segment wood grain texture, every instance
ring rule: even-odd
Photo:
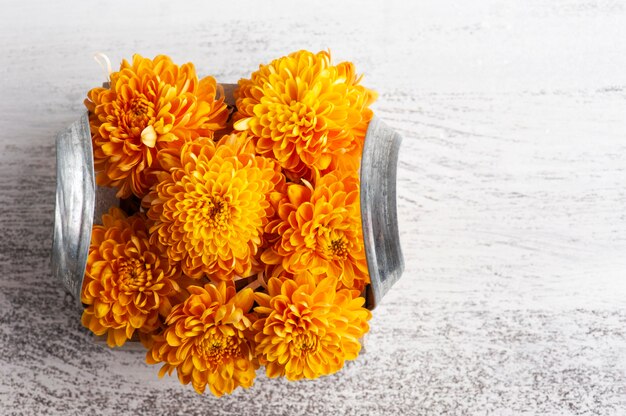
[[[456,2],[431,0],[418,2],[328,1],[309,3],[280,1],[264,8],[251,1],[214,5],[198,0],[187,2],[51,2],[33,0],[4,2],[0,19],[0,276],[0,414],[234,414],[573,415],[626,415],[626,163],[626,44],[625,5],[613,0],[495,1]],[[82,329],[74,301],[51,276],[50,263],[54,200],[54,135],[79,117],[86,90],[102,82],[103,74],[90,57],[97,51],[107,52],[115,63],[137,51],[146,55],[166,52],[177,62],[194,61],[199,71],[227,82],[248,75],[258,64],[299,48],[332,50],[336,59],[351,59],[365,75],[364,83],[381,93],[374,111],[404,136],[398,172],[398,213],[406,265],[405,274],[375,311],[365,353],[338,374],[310,382],[291,383],[259,376],[254,387],[221,399],[196,394],[173,378],[157,380],[156,369],[143,364],[142,351],[106,349]]]

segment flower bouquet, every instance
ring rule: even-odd
[[[333,374],[358,356],[373,308],[402,272],[395,208],[395,167],[400,137],[374,118],[370,107],[377,95],[362,85],[352,62],[333,64],[328,52],[299,51],[262,66],[232,89],[209,76],[199,79],[192,64],[177,65],[164,55],[150,59],[135,55],[130,63],[125,60],[104,86],[90,90],[85,102],[89,115],[60,135],[57,144],[57,204],[52,269],[82,302],[82,324],[115,348],[138,340],[147,348],[146,362],[161,366],[159,376],[175,372],[181,382],[202,393],[208,388],[216,397],[253,384],[257,368],[263,366],[268,376],[296,380]]]

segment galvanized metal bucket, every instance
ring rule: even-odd
[[[99,222],[103,213],[119,203],[113,189],[96,186],[93,159],[93,151],[88,117],[87,112],[65,130],[59,133],[56,140],[57,178],[55,220],[52,253],[52,273],[61,281],[82,308],[81,293],[93,225]],[[404,265],[399,239],[396,204],[396,175],[401,136],[375,116],[367,129],[361,165],[361,207],[364,241],[371,283],[366,290],[366,306],[370,309],[375,308],[402,274]],[[234,104],[232,93],[236,84],[223,84],[227,103]]]

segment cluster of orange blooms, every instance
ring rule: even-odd
[[[328,52],[299,51],[262,66],[247,79],[240,80],[234,93],[236,106],[227,106],[222,87],[211,77],[198,79],[193,64],[176,65],[166,55],[150,59],[135,55],[131,62],[123,61],[119,70],[110,74],[110,84],[90,90],[85,103],[89,112],[97,185],[116,188],[123,210],[114,206],[93,229],[82,293],[84,327],[106,338],[111,348],[137,338],[148,348],[146,359],[149,364],[162,364],[159,375],[176,372],[180,381],[201,393],[208,387],[217,397],[252,385],[258,368],[263,365],[269,378],[283,376],[290,380],[311,379],[338,371],[346,360],[355,359],[361,349],[360,340],[369,328],[370,313],[364,306],[363,290],[369,281],[360,216],[358,174],[365,133],[373,112],[368,108],[377,95],[361,85],[351,62],[333,65]]]

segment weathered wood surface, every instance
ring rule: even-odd
[[[325,1],[304,3],[281,1],[264,8],[257,2],[129,2],[51,2],[41,1],[8,1],[0,17],[0,369],[0,414],[281,414],[530,415],[626,415],[626,24],[625,5],[611,0],[424,2]],[[79,313],[71,297],[51,278],[50,263],[54,199],[54,135],[79,117],[86,90],[102,82],[103,74],[90,57],[97,51],[107,52],[114,62],[135,52],[169,54],[178,62],[193,60],[201,73],[213,74],[220,81],[234,81],[255,69],[259,63],[300,48],[331,49],[337,59],[352,59],[365,75],[364,83],[380,92],[375,113],[404,136],[398,175],[398,212],[407,270],[375,312],[365,354],[337,375],[310,382],[292,383],[259,377],[254,388],[220,399],[198,395],[172,378],[159,381],[139,351],[114,351],[95,343],[79,323]]]

